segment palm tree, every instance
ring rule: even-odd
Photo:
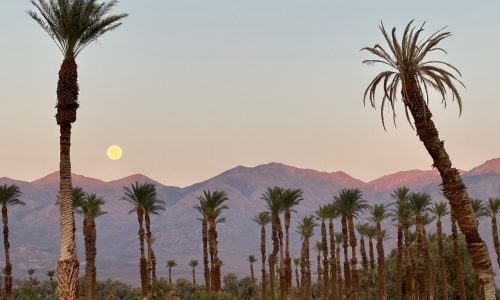
[[[61,222],[60,235],[61,240],[60,247],[60,257],[57,271],[59,280],[60,299],[76,299],[78,295],[78,263],[75,236],[73,231],[74,223],[71,203],[71,193],[72,189],[70,151],[72,123],[76,122],[76,112],[79,106],[78,99],[79,91],[76,58],[86,46],[94,42],[105,33],[114,29],[121,25],[120,21],[128,14],[108,15],[118,1],[114,0],[98,4],[96,0],[61,0],[57,1],[31,0],[37,12],[31,10],[27,12],[54,41],[64,57],[59,73],[57,89],[57,106],[56,120],[60,128],[60,187],[59,194],[61,198],[60,213]]]
[[[381,226],[381,222],[389,216],[389,213],[387,205],[381,204],[376,204],[369,208],[371,215],[370,219],[376,227],[377,237],[377,271],[378,275],[377,277],[378,293],[379,299],[386,299],[387,297],[386,281],[385,258],[383,243],[384,238],[383,233]]]
[[[497,262],[500,268],[500,245],[497,226],[496,215],[500,213],[500,198],[489,198],[487,203],[485,207],[488,217],[491,218],[492,234],[495,250],[497,257]]]
[[[344,286],[342,278],[342,272],[340,254],[340,245],[343,243],[344,239],[344,234],[341,232],[337,232],[334,239],[336,246],[336,258],[337,280],[337,288],[334,299],[339,299],[343,298],[344,292]]]
[[[274,188],[268,187],[267,189],[261,197],[266,203],[266,206],[269,210],[271,214],[272,237],[273,245],[273,250],[269,256],[269,260],[268,262],[269,266],[270,280],[271,300],[276,300],[275,289],[275,271],[274,267],[280,247],[279,238],[278,236],[280,231],[281,225],[279,215],[283,210],[281,203],[283,188],[275,186]]]
[[[317,225],[312,215],[304,216],[297,227],[297,233],[301,236],[302,240],[301,255],[301,285],[301,299],[308,300],[312,299],[312,285],[311,278],[309,242],[310,237],[314,234],[314,229]]]
[[[335,239],[335,234],[333,222],[333,219],[338,216],[338,212],[336,208],[333,203],[329,203],[326,207],[326,215],[329,221],[329,227],[330,249],[330,267],[329,265],[330,273],[329,294],[329,298],[335,298],[338,289],[337,284],[337,266],[336,262]]]
[[[443,235],[441,219],[445,216],[449,214],[446,202],[435,202],[433,206],[431,207],[430,211],[437,219],[437,232],[438,246],[440,257],[440,287],[442,294],[442,299],[448,299],[448,277],[446,268],[445,255],[443,243]]]
[[[168,280],[169,284],[172,284],[172,268],[176,267],[177,265],[176,261],[174,260],[168,260],[167,262],[168,274],[169,275]]]
[[[433,166],[437,168],[442,178],[442,184],[443,194],[449,201],[451,209],[457,220],[460,228],[466,237],[467,247],[475,270],[483,284],[487,299],[495,299],[495,291],[494,276],[486,245],[481,238],[474,220],[474,215],[465,186],[458,170],[452,167],[451,161],[432,119],[432,114],[428,106],[429,99],[428,88],[434,88],[442,97],[442,103],[446,105],[447,91],[451,91],[452,99],[457,101],[461,113],[462,107],[462,102],[455,83],[462,84],[449,69],[461,75],[457,69],[446,62],[430,60],[425,60],[427,54],[437,50],[445,51],[437,45],[444,39],[450,36],[451,32],[438,31],[426,39],[418,39],[423,29],[423,25],[419,28],[412,27],[412,21],[406,26],[401,43],[397,40],[395,32],[397,28],[392,29],[392,38],[381,23],[380,29],[389,47],[389,52],[377,43],[374,47],[366,47],[362,49],[372,53],[377,58],[363,61],[365,64],[382,63],[391,69],[382,72],[374,78],[368,86],[364,94],[364,102],[368,96],[371,106],[375,107],[376,89],[379,84],[383,86],[384,90],[381,107],[382,120],[386,103],[393,111],[400,91],[408,122],[412,116],[417,134],[433,160]]]
[[[316,242],[313,246],[313,250],[316,251],[317,257],[317,263],[316,261],[317,268],[317,292],[316,299],[323,299],[325,296],[323,292],[322,282],[323,271],[321,261],[321,255],[323,251],[323,245],[322,241],[316,241]]]
[[[253,284],[254,282],[255,284],[255,278],[254,273],[253,262],[254,264],[257,260],[254,255],[249,255],[247,259],[250,264],[250,271]]]
[[[283,291],[282,299],[291,299],[292,270],[291,269],[291,260],[289,252],[289,232],[291,217],[291,212],[295,212],[293,208],[299,204],[303,199],[302,193],[303,193],[301,189],[294,189],[288,188],[283,190],[281,197],[281,204],[284,212],[285,230],[285,258],[283,267],[284,277],[283,281],[285,284]]]
[[[203,256],[204,274],[205,286],[205,291],[208,292],[211,290],[210,273],[209,261],[208,254],[208,222],[207,217],[206,208],[200,200],[200,203],[193,206],[201,215],[201,218],[197,218],[202,222],[202,234]]]
[[[323,281],[322,286],[323,290],[321,294],[322,294],[324,298],[327,298],[329,294],[329,272],[328,249],[328,243],[325,220],[330,218],[331,211],[330,206],[326,205],[324,206],[320,206],[318,210],[315,213],[317,217],[321,222],[321,235],[322,241],[321,239],[322,246],[321,248],[323,252],[323,278],[322,276]]]
[[[301,291],[300,290],[300,286],[299,275],[298,269],[300,266],[300,258],[294,258],[293,260],[295,267],[296,284],[297,290]]]
[[[20,201],[21,192],[18,186],[14,185],[5,185],[0,186],[0,203],[2,207],[2,215],[3,229],[4,243],[5,265],[4,271],[5,277],[5,289],[5,295],[7,300],[12,300],[12,266],[10,260],[10,255],[9,250],[10,246],[9,239],[8,212],[8,207],[18,205],[26,205],[21,199]]]
[[[52,282],[53,280],[54,274],[55,276],[55,271],[53,270],[49,270],[46,275],[48,276],[50,281]]]
[[[261,291],[261,296],[263,300],[267,300],[267,291],[266,268],[266,231],[265,226],[271,222],[271,217],[269,212],[264,211],[257,214],[259,215],[254,216],[253,221],[258,224],[261,228],[261,241],[260,245],[262,265],[261,273],[262,271],[261,286],[262,284]]]
[[[195,270],[199,263],[198,264],[198,260],[191,260],[189,263],[189,265],[192,269],[192,282],[193,286],[192,291],[193,295],[196,291],[196,274]]]
[[[422,219],[424,214],[425,214],[430,210],[430,206],[432,202],[430,195],[425,193],[411,193],[409,198],[410,208],[415,216],[415,223],[417,236],[418,250],[418,262],[417,277],[422,279],[419,285],[419,299],[427,299],[429,291],[427,290],[428,284],[428,280],[431,280],[426,276],[425,263],[425,258],[426,246],[424,238],[425,235],[424,232]]]
[[[223,219],[217,220],[223,210],[228,209],[228,206],[223,203],[229,199],[224,191],[214,191],[213,193],[209,190],[203,191],[203,195],[198,197],[201,206],[206,214],[208,225],[208,240],[211,268],[211,290],[217,292],[221,289],[220,270],[221,265],[218,262],[219,259],[218,254],[218,246],[216,224],[225,220]]]
[[[76,208],[75,212],[84,216],[83,225],[83,232],[85,244],[86,267],[85,268],[85,299],[90,299],[88,300],[96,299],[97,292],[96,279],[96,269],[95,265],[96,253],[96,231],[95,218],[103,215],[107,213],[102,208],[105,202],[102,198],[98,197],[94,194],[87,194],[81,204],[79,208]]]
[[[374,250],[373,239],[377,240],[377,230],[375,226],[369,225],[366,229],[366,235],[368,239],[369,248],[370,268],[370,277],[369,279],[370,283],[370,287],[374,285],[374,281],[373,276],[375,272],[375,259]],[[375,299],[376,297],[371,293],[371,298]],[[372,292],[374,292],[373,288]]]
[[[360,236],[360,252],[362,257],[362,261],[363,273],[361,284],[364,287],[365,291],[365,295],[364,299],[370,300],[370,295],[371,283],[368,279],[369,269],[368,257],[367,256],[364,237],[367,236],[367,232],[369,227],[369,223],[364,223],[362,224],[358,224],[356,225],[356,229],[358,232]]]
[[[458,241],[458,235],[456,221],[452,212],[450,213],[451,217],[452,239],[453,243],[453,253],[456,277],[455,278],[455,288],[457,292],[459,299],[466,299],[466,293],[464,279],[464,271],[459,248]]]
[[[397,251],[396,272],[395,295],[395,300],[401,300],[402,297],[401,292],[402,268],[403,253],[405,253],[406,285],[407,285],[406,292],[409,300],[414,300],[414,283],[413,268],[409,253],[410,249],[409,245],[403,247],[403,240],[404,232],[408,230],[408,222],[411,216],[411,211],[409,208],[409,199],[410,190],[406,187],[398,187],[391,195],[394,201],[393,204],[395,208],[392,208],[390,213],[393,218],[393,222],[397,220]]]
[[[142,297],[144,298],[149,297],[149,281],[150,283],[149,274],[147,270],[147,261],[145,256],[144,245],[145,232],[143,226],[145,212],[145,208],[147,207],[156,200],[156,189],[154,184],[150,183],[142,183],[134,182],[129,189],[129,187],[124,187],[125,193],[121,199],[127,201],[135,207],[128,213],[136,212],[139,225],[139,230],[138,232],[140,244],[140,267],[141,287]]]
[[[358,217],[361,212],[369,207],[366,201],[362,197],[362,192],[358,189],[352,189],[344,188],[338,191],[338,196],[334,196],[334,202],[336,207],[344,220],[345,217],[346,221],[342,220],[343,231],[345,240],[344,241],[344,247],[347,248],[347,233],[344,227],[344,223],[346,223],[349,237],[349,243],[351,247],[351,272],[350,276],[352,280],[352,286],[349,285],[348,276],[346,276],[346,284],[347,298],[350,298],[352,292],[352,299],[355,300],[359,299],[359,284],[357,268],[356,249],[356,239],[353,219]],[[344,270],[344,274],[348,274],[349,270]],[[345,258],[347,261],[347,254]],[[346,250],[344,250],[346,254]]]
[[[32,268],[28,269],[27,268],[27,273],[29,276],[29,283],[31,284],[33,283],[33,279],[32,277],[34,274],[36,270]]]

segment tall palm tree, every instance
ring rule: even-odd
[[[352,286],[348,286],[347,277],[346,278],[346,290],[352,292],[352,299],[355,300],[359,299],[359,284],[357,268],[356,249],[356,239],[353,219],[358,217],[361,212],[369,207],[368,203],[363,199],[362,192],[358,189],[352,189],[344,188],[338,191],[338,196],[334,196],[334,203],[338,210],[346,220],[349,239],[349,244],[351,247],[351,272]],[[342,221],[342,225],[344,228],[344,221]]]
[[[379,299],[386,299],[387,297],[386,281],[385,258],[383,243],[384,238],[383,233],[381,226],[381,222],[386,219],[389,215],[389,213],[387,205],[381,204],[376,204],[369,208],[371,215],[370,219],[376,227],[377,237],[377,271],[378,275],[377,277],[378,293]]]
[[[220,270],[221,264],[218,263],[219,259],[218,254],[218,246],[216,224],[218,223],[217,219],[223,211],[229,207],[223,203],[229,199],[224,191],[214,191],[213,193],[209,190],[205,191],[203,191],[203,195],[198,197],[198,199],[206,214],[208,225],[208,241],[210,258],[211,268],[211,290],[215,292],[219,291],[221,287]],[[223,222],[224,219],[220,219],[219,222]]]
[[[176,267],[177,265],[176,261],[174,260],[168,260],[166,265],[168,269],[168,280],[169,284],[172,284],[172,268]]]
[[[46,275],[48,276],[50,281],[52,282],[53,280],[54,275],[55,277],[55,272],[54,270],[50,270],[48,271],[47,271]]]
[[[262,265],[261,272],[262,272],[261,285],[261,296],[263,300],[267,300],[267,291],[266,268],[266,231],[265,226],[271,222],[271,217],[269,212],[265,211],[258,213],[258,215],[254,216],[253,221],[258,224],[261,228],[261,238],[260,245]]]
[[[196,274],[195,270],[199,263],[198,264],[198,260],[191,260],[189,263],[190,268],[191,266],[192,272],[192,282],[193,286],[192,291],[193,295],[196,291]]]
[[[381,115],[383,120],[384,107],[387,103],[393,111],[400,91],[407,118],[409,122],[411,113],[417,134],[433,160],[433,166],[437,168],[442,178],[443,195],[447,198],[461,230],[466,235],[467,247],[475,270],[482,282],[487,299],[495,299],[495,291],[494,276],[487,248],[478,231],[474,218],[473,212],[465,186],[458,170],[452,167],[451,161],[432,119],[432,114],[428,106],[429,98],[428,87],[436,90],[442,97],[442,103],[446,105],[447,91],[451,91],[452,99],[457,101],[461,113],[462,107],[462,102],[455,83],[463,84],[451,72],[460,73],[456,68],[446,62],[430,60],[426,60],[426,55],[437,50],[445,51],[437,45],[452,34],[450,32],[438,31],[426,39],[418,39],[423,30],[423,25],[419,28],[412,27],[412,21],[406,26],[401,43],[397,39],[394,27],[390,36],[386,31],[382,23],[380,29],[389,47],[388,51],[378,44],[373,47],[366,47],[362,49],[367,51],[376,56],[376,59],[364,60],[365,64],[382,63],[391,69],[382,72],[373,79],[365,91],[364,100],[368,97],[372,106],[376,106],[376,87],[382,85],[384,90],[382,98]]]
[[[277,257],[280,247],[279,238],[278,236],[280,231],[281,225],[280,221],[279,214],[283,212],[283,207],[281,203],[283,188],[276,186],[274,187],[268,187],[267,189],[261,197],[266,203],[267,208],[271,214],[271,218],[273,249],[269,256],[269,260],[268,262],[269,266],[270,280],[271,300],[276,300],[275,287],[275,266]]]
[[[410,192],[409,188],[405,187],[399,187],[391,194],[393,206],[390,213],[393,218],[393,222],[397,221],[397,252],[396,269],[395,300],[402,300],[401,290],[402,268],[403,253],[405,253],[406,285],[406,293],[409,300],[414,300],[414,284],[413,267],[411,263],[410,254],[409,256],[410,247],[403,247],[403,241],[404,231],[408,229],[408,222],[411,216],[411,211],[409,208],[409,200],[408,200]]]
[[[374,249],[373,240],[377,240],[377,230],[375,226],[369,225],[366,230],[366,235],[368,239],[369,248],[370,270],[370,276],[369,280],[370,282],[370,286],[374,286],[374,282],[375,264],[375,260]],[[371,298],[375,299],[376,298],[374,294],[374,289],[372,289]]]
[[[76,122],[76,112],[79,106],[78,99],[79,91],[76,58],[85,47],[94,42],[105,33],[114,29],[121,25],[120,21],[128,14],[110,15],[109,14],[118,1],[114,0],[107,2],[99,3],[95,0],[61,0],[57,1],[33,0],[31,2],[36,9],[27,12],[54,41],[64,57],[59,73],[57,88],[57,106],[56,121],[60,128],[60,187],[59,194],[61,198],[60,213],[60,257],[57,272],[59,280],[59,290],[61,299],[76,299],[78,295],[78,260],[76,254],[76,243],[73,229],[74,223],[71,201],[71,193],[72,189],[70,151],[72,123]]]
[[[429,291],[427,288],[429,279],[426,275],[426,270],[425,257],[426,247],[424,237],[423,223],[422,219],[423,215],[429,211],[432,200],[429,194],[423,193],[411,193],[409,198],[410,208],[415,216],[415,223],[417,236],[418,250],[418,262],[417,277],[422,279],[419,285],[419,299],[427,299]]]
[[[96,298],[97,294],[95,261],[96,257],[96,231],[95,218],[103,215],[107,213],[102,208],[105,202],[102,198],[98,197],[94,194],[87,194],[81,204],[76,210],[77,213],[83,215],[84,219],[83,222],[83,232],[85,244],[86,267],[85,268],[85,299],[91,300]]]
[[[291,267],[291,260],[289,252],[289,232],[291,217],[291,212],[295,212],[293,208],[299,204],[303,199],[303,193],[301,189],[296,189],[288,188],[283,190],[281,197],[281,204],[284,212],[285,232],[285,258],[283,267],[284,277],[283,281],[285,285],[284,290],[284,294],[280,297],[283,299],[290,299],[291,297],[292,272]]]
[[[323,251],[323,245],[322,241],[316,241],[314,245],[313,246],[313,250],[316,251],[317,256],[316,266],[317,264],[317,292],[316,299],[322,299],[326,296],[323,293],[322,280],[323,276],[323,272],[321,260],[321,255]]]
[[[138,232],[140,244],[140,267],[141,289],[142,297],[145,298],[149,297],[149,283],[150,281],[147,263],[144,246],[145,232],[143,225],[145,212],[145,208],[157,199],[156,189],[154,184],[150,183],[144,183],[134,182],[130,187],[124,187],[125,192],[123,197],[121,199],[133,204],[133,209],[128,213],[136,212],[139,225],[139,230]]]
[[[326,205],[324,206],[320,206],[315,213],[317,217],[321,222],[321,228],[320,226],[321,234],[321,238],[322,248],[321,246],[323,257],[323,274],[322,280],[323,278],[322,287],[323,289],[321,293],[325,299],[329,294],[329,282],[330,284],[329,276],[329,272],[328,249],[328,242],[326,229],[326,225],[325,221],[330,218],[331,210],[330,206]]]
[[[500,244],[498,234],[498,230],[497,226],[496,215],[500,213],[500,198],[489,198],[488,201],[485,206],[486,212],[488,216],[491,220],[492,232],[492,237],[494,244],[495,250],[497,257],[497,261],[499,268],[500,266]]]
[[[300,285],[298,268],[300,267],[300,258],[294,258],[293,260],[295,267],[296,284],[297,290],[301,291],[300,290]]]
[[[247,258],[247,259],[250,264],[250,272],[251,274],[252,282],[255,283],[255,278],[254,273],[253,262],[254,264],[257,260],[254,255],[249,255]]]
[[[309,241],[314,232],[314,228],[317,226],[314,216],[310,215],[304,217],[299,223],[297,227],[297,233],[301,236],[302,240],[301,255],[301,272],[302,276],[301,281],[301,295],[300,299],[307,300],[312,299],[312,290],[310,258],[310,250]]]
[[[433,206],[431,207],[430,211],[437,219],[437,233],[438,245],[440,261],[440,288],[442,295],[442,299],[448,299],[448,277],[446,268],[445,255],[443,243],[443,238],[442,223],[441,221],[443,217],[449,214],[448,208],[446,202],[435,202]]]
[[[333,203],[329,203],[326,207],[326,214],[329,221],[328,227],[330,242],[330,260],[329,265],[330,263],[329,270],[330,268],[329,297],[330,299],[335,298],[338,289],[337,284],[337,271],[335,241],[335,233],[334,228],[333,221],[338,215],[338,211]]]
[[[30,269],[27,269],[27,273],[29,276],[29,283],[31,284],[33,283],[33,279],[32,277],[36,271],[36,270],[32,268],[28,268]]]
[[[344,292],[344,283],[342,277],[341,259],[340,256],[340,245],[343,243],[344,239],[344,235],[342,232],[339,232],[335,233],[335,239],[336,251],[336,258],[337,280],[337,288],[334,299],[339,299],[343,298]]]
[[[4,281],[5,283],[5,295],[7,300],[12,300],[12,266],[10,260],[10,255],[9,251],[10,247],[9,238],[8,213],[8,207],[18,205],[26,205],[21,199],[20,201],[21,192],[18,186],[14,185],[5,185],[0,186],[0,203],[2,207],[2,213],[3,231],[4,243],[5,265],[4,271],[5,277]]]
[[[203,257],[204,273],[205,287],[205,291],[207,292],[211,291],[210,272],[209,262],[208,247],[208,221],[207,217],[206,208],[200,200],[199,204],[192,206],[201,214],[201,218],[197,218],[202,222],[202,237]]]
[[[364,299],[370,300],[370,295],[371,283],[368,279],[369,275],[369,264],[367,255],[366,250],[364,237],[367,236],[367,232],[369,227],[369,223],[364,223],[362,224],[358,224],[356,225],[356,229],[358,232],[360,236],[360,251],[362,258],[362,263],[363,271],[361,285],[362,286],[364,287],[365,295]]]

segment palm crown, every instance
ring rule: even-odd
[[[114,29],[121,25],[119,21],[127,16],[127,14],[109,15],[108,14],[118,1],[114,0],[98,4],[96,0],[52,0],[48,1],[42,0],[32,0],[31,2],[35,7],[37,12],[31,10],[27,12],[47,33],[52,39],[66,58],[74,58],[88,45],[95,41],[105,33]]]
[[[297,233],[303,238],[307,237],[308,238],[312,236],[314,231],[314,229],[317,225],[317,223],[315,223],[314,216],[310,215],[304,217],[303,218],[299,223],[297,227]]]
[[[446,202],[442,201],[440,202],[434,202],[434,205],[430,208],[430,212],[439,219],[449,214],[448,206]]]
[[[86,216],[97,217],[101,216],[107,213],[102,208],[105,202],[102,198],[96,196],[96,194],[87,194],[85,198],[81,204],[75,211],[77,213],[82,214]]]
[[[267,211],[261,211],[263,212],[259,212],[259,214],[253,217],[255,218],[251,219],[256,223],[261,226],[264,226],[270,223],[271,221],[271,217],[269,212]]]
[[[25,203],[21,200],[19,198],[22,194],[19,188],[15,185],[9,185],[3,184],[5,185],[0,186],[0,203],[3,207],[15,205],[25,205]]]
[[[339,191],[338,196],[334,196],[334,204],[336,208],[340,213],[348,215],[352,215],[353,217],[357,218],[358,214],[369,207],[367,201],[362,198],[362,192],[358,189],[353,189],[343,188]]]
[[[489,198],[488,201],[485,206],[486,212],[490,218],[496,217],[496,216],[500,211],[500,198]]]
[[[220,215],[222,211],[229,208],[228,206],[223,203],[229,199],[224,191],[214,191],[213,193],[209,190],[207,191],[203,191],[203,196],[197,197],[201,204],[194,206],[198,211],[208,218],[213,218],[214,220]],[[216,222],[224,222],[223,217]]]
[[[158,214],[159,206],[163,206],[163,201],[157,199],[157,195],[155,185],[151,183],[142,183],[136,182],[132,184],[131,183],[131,187],[124,187],[125,193],[121,199],[129,202],[135,206],[129,213],[131,213],[139,209],[149,213]]]

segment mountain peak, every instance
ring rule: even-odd
[[[500,174],[500,158],[495,158],[486,161],[482,164],[474,168],[467,172],[466,171],[466,175],[474,175],[490,173]]]
[[[104,183],[104,181],[97,179],[73,173],[71,174],[73,186],[91,186],[100,184]],[[37,185],[49,185],[58,184],[60,179],[59,172],[60,171],[55,171],[47,175],[32,182],[32,184]]]

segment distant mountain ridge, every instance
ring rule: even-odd
[[[304,200],[297,209],[297,215],[292,216],[292,227],[296,226],[298,218],[313,212],[321,205],[330,201],[341,187],[353,187],[361,189],[365,198],[371,203],[389,202],[392,191],[399,186],[405,185],[416,191],[426,191],[436,199],[442,199],[440,192],[440,176],[436,170],[413,170],[396,172],[367,182],[355,178],[344,172],[321,172],[310,169],[302,169],[279,163],[271,163],[252,167],[237,166],[207,180],[183,188],[165,185],[140,173],[107,182],[99,179],[73,174],[73,185],[82,187],[85,191],[98,194],[106,200],[105,208],[109,213],[97,219],[97,269],[99,278],[113,278],[136,283],[138,279],[137,272],[138,258],[137,219],[128,213],[132,207],[126,202],[120,200],[123,195],[123,188],[136,181],[155,183],[159,198],[166,201],[167,211],[152,219],[152,227],[157,239],[155,249],[160,267],[169,259],[176,259],[179,265],[175,274],[185,275],[189,273],[188,261],[192,259],[201,260],[200,225],[193,206],[204,189],[223,190],[228,194],[230,209],[224,212],[227,222],[220,225],[220,254],[225,263],[224,272],[234,272],[240,275],[247,272],[246,255],[259,253],[259,229],[251,220],[252,216],[265,209],[261,196],[267,187],[276,185],[299,188],[304,191]],[[58,252],[59,216],[58,207],[53,204],[58,192],[59,178],[58,172],[54,172],[32,182],[20,181],[4,177],[0,178],[0,184],[16,184],[21,188],[26,206],[9,209],[13,263],[16,276],[22,276],[27,268],[39,269],[39,275],[56,265]],[[471,196],[483,199],[500,195],[500,158],[494,158],[468,171],[461,171]],[[81,217],[77,216],[77,234],[80,258],[83,266],[83,239],[81,235]],[[291,240],[291,252],[297,253],[300,242],[294,234]],[[488,242],[492,248],[491,236],[483,235]],[[481,222],[487,233],[489,229],[487,222]],[[159,268],[160,277],[166,270]],[[386,223],[388,229],[393,227]]]

